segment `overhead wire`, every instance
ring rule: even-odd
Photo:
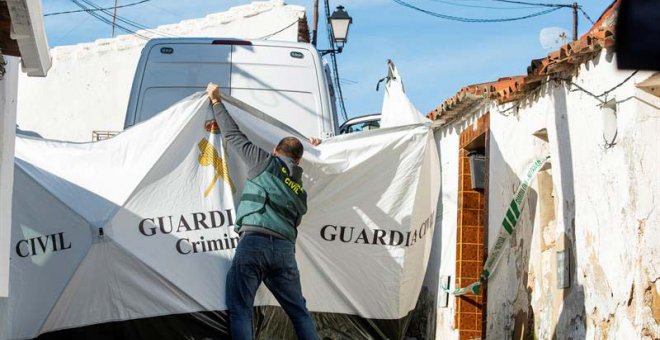
[[[146,26],[120,16],[115,16],[108,8],[103,8],[88,0],[70,0],[81,9],[81,11],[85,12],[102,22],[115,27],[122,31],[135,36],[144,40],[148,40],[151,38],[144,33],[148,33],[152,35],[156,35],[168,37],[175,37],[175,35],[152,30]],[[128,26],[115,22],[111,20],[112,16],[116,18],[116,20],[124,23]],[[139,33],[131,27],[144,31],[143,33]],[[91,6],[89,8],[85,5]]]
[[[599,94],[595,94],[591,91],[585,89],[577,84],[573,82],[569,79],[565,79],[563,80],[573,85],[581,91],[597,99],[602,103],[606,103],[606,100],[602,100],[599,98],[604,97],[607,99],[607,95],[620,87],[629,81],[634,76],[640,71],[636,70],[618,84],[603,92]]]
[[[577,89],[572,91],[580,91],[594,98],[601,104],[598,105],[603,105],[607,103],[607,95],[608,95],[628,82],[640,71],[636,70],[620,82],[599,94],[597,94],[585,88],[574,82],[570,78],[554,77],[550,77],[542,81],[536,88],[536,89],[526,94],[524,98],[520,100],[505,110],[499,110],[499,105],[498,108],[499,113],[505,116],[508,116],[507,112],[519,109],[521,102],[528,98],[543,88],[543,86],[551,82],[555,82],[558,86],[562,83],[568,84],[569,86],[573,86]],[[600,98],[605,96],[605,100]]]
[[[468,18],[449,15],[444,14],[424,9],[411,4],[405,1],[401,0],[391,0],[402,6],[427,14],[436,17],[448,20],[463,22],[476,23],[481,23],[504,22],[514,21],[526,19],[551,13],[564,7],[552,7],[548,9],[538,12],[522,16],[517,17],[501,18],[492,19],[472,18]]]
[[[585,17],[586,19],[592,23],[593,26],[595,23],[582,7],[583,6],[578,6],[578,8]]]
[[[494,9],[501,10],[515,10],[522,9],[537,8],[537,6],[533,6],[511,7],[496,7],[492,6],[474,5],[462,3],[458,3],[449,1],[441,0],[429,0],[429,1],[446,4],[459,7],[474,8]]]
[[[44,14],[44,17],[49,16],[77,13],[84,12],[92,11],[96,11],[103,10],[101,9],[93,9],[85,10],[81,9],[79,10],[73,10],[67,11],[53,12]],[[113,10],[115,9],[129,7],[137,5],[151,1],[152,0],[142,0],[140,1],[139,1],[123,5],[115,6],[111,7],[103,8],[105,10]]]
[[[492,0],[490,1],[498,2],[514,4],[518,4],[535,6],[542,7],[557,7],[561,8],[566,7],[573,7],[573,5],[571,4],[546,3],[537,3],[521,1],[511,0]]]
[[[300,22],[298,21],[300,20],[295,20],[295,21],[283,28],[277,31],[261,37],[255,39],[260,40],[264,40],[269,38],[277,34],[282,32]]]
[[[114,17],[118,21],[122,22],[128,25],[144,31],[153,35],[158,35],[166,37],[176,37],[176,35],[170,34],[168,33],[155,31],[150,28],[146,26],[131,20],[115,14],[108,9],[104,9],[99,6],[91,1],[87,0],[81,0],[90,6],[94,9],[97,9],[109,17]],[[116,22],[114,25],[117,26]]]
[[[113,25],[112,21],[109,20],[101,15],[100,15],[77,0],[71,0],[74,4],[83,10],[84,12],[109,25]],[[142,35],[131,29],[119,24],[114,24],[117,28],[127,33],[135,36],[148,41],[149,37]]]

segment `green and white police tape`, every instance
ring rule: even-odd
[[[501,227],[494,245],[490,251],[479,280],[461,288],[450,289],[443,287],[443,289],[453,295],[462,295],[470,293],[475,294],[479,294],[480,286],[491,277],[497,264],[500,259],[503,252],[505,242],[508,239],[515,229],[522,210],[529,187],[536,175],[550,157],[548,156],[544,158],[536,160],[529,166],[519,187],[505,214]]]

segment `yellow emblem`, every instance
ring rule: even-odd
[[[200,166],[207,166],[212,165],[215,173],[213,180],[204,192],[204,197],[207,197],[212,190],[215,184],[220,177],[227,183],[233,192],[236,192],[232,181],[229,175],[229,171],[226,159],[226,152],[223,152],[224,158],[221,158],[215,148],[207,139],[203,138],[198,144],[200,152],[198,159]]]

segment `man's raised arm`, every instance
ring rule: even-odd
[[[240,156],[248,166],[250,170],[263,167],[264,163],[268,158],[270,154],[251,142],[247,137],[240,129],[228,112],[221,100],[219,86],[210,82],[207,87],[207,93],[212,104],[214,113],[222,136],[225,143],[231,146],[234,151],[238,152]]]

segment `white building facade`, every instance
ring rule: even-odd
[[[440,281],[448,276],[451,288],[470,282],[465,257],[473,242],[478,245],[481,267],[492,249],[511,201],[530,163],[550,155],[549,163],[534,177],[515,230],[504,246],[503,255],[481,297],[470,294],[460,297],[450,296],[447,308],[438,305],[436,339],[468,339],[472,338],[505,339],[535,338],[544,339],[660,339],[660,211],[654,206],[660,199],[660,136],[660,99],[649,84],[657,84],[658,73],[616,69],[616,56],[611,47],[612,38],[608,36],[585,54],[563,61],[548,59],[533,67],[544,72],[475,86],[475,90],[464,90],[429,115],[438,119],[436,137],[441,157],[442,185],[442,211],[437,220],[441,245],[438,257]],[[472,149],[482,133],[485,138],[482,148],[486,157],[486,181],[478,227],[485,242],[471,241],[466,203],[472,192],[460,179],[470,178],[461,161],[463,151]],[[600,30],[588,38],[599,39],[607,34]]]
[[[18,124],[20,129],[36,133],[44,138],[81,142],[92,141],[93,131],[123,131],[125,116],[134,75],[141,51],[147,40],[131,35],[123,35],[110,39],[100,39],[90,43],[52,48],[53,66],[47,79],[35,79],[21,76],[19,82],[19,97],[24,98],[40,97],[42,101],[19,100],[18,113]],[[250,4],[231,8],[225,12],[211,14],[203,18],[182,21],[176,24],[160,26],[148,31],[137,31],[140,35],[152,38],[161,37],[213,37],[291,41],[301,41],[301,35],[309,37],[304,7],[287,5],[280,0],[254,2]]]
[[[0,36],[0,64],[0,108],[0,339],[4,339],[3,327],[7,310],[6,303],[8,296],[8,285],[12,200],[14,165],[14,143],[16,128],[17,96],[17,83],[21,67],[26,77],[36,76],[41,77],[46,76],[51,64],[42,18],[41,1],[37,0],[7,0],[0,2],[0,11],[3,27],[9,27],[9,31],[1,31]]]

